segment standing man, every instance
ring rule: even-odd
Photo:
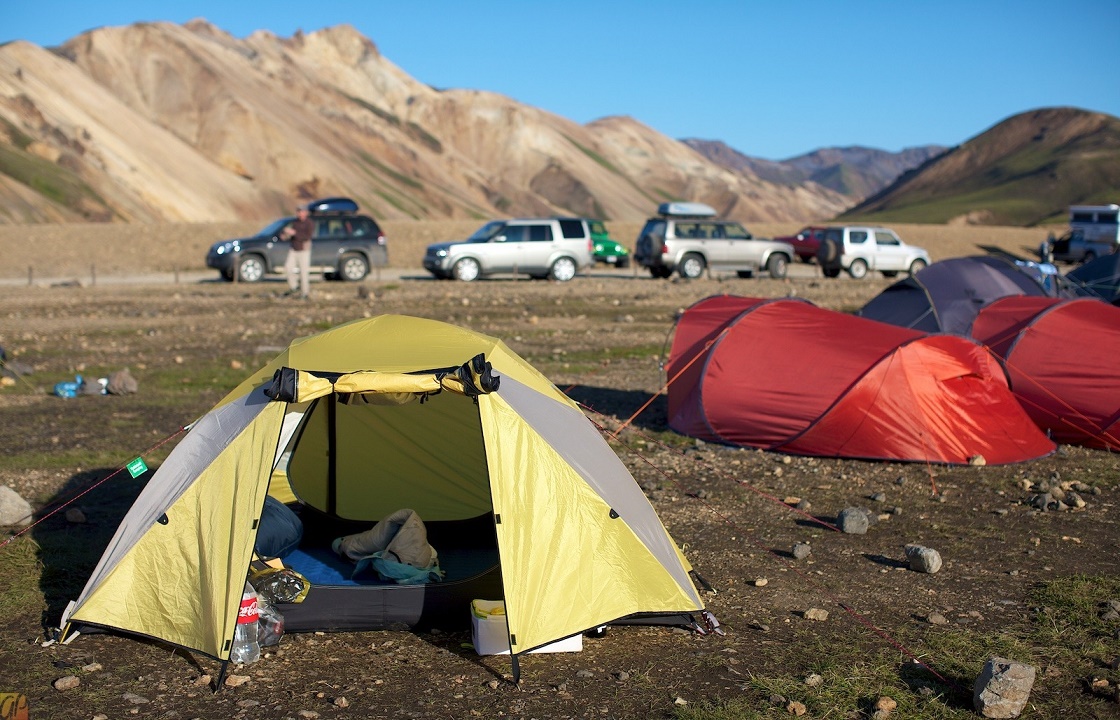
[[[308,300],[310,291],[311,241],[314,229],[314,223],[309,218],[309,212],[306,206],[302,206],[297,209],[297,219],[284,229],[282,236],[290,241],[290,248],[284,265],[289,288],[287,295],[291,296],[297,294],[296,271],[298,267],[298,291],[301,299]]]

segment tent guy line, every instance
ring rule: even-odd
[[[40,517],[39,519],[25,527],[0,543],[1,549],[67,507],[79,499],[127,469],[130,462],[117,467],[113,472],[83,490],[74,494],[70,497],[59,501],[56,507]],[[141,458],[150,454],[189,428],[189,426],[184,426],[164,438],[136,457]],[[33,517],[37,513],[33,512],[29,517]]]

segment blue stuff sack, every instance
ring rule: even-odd
[[[57,383],[54,387],[53,393],[57,396],[64,398],[72,398],[76,397],[80,390],[83,382],[81,375],[75,375],[75,381],[69,381]]]

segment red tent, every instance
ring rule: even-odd
[[[1011,387],[1031,418],[1056,441],[1120,451],[1120,308],[1098,299],[1087,298],[1068,300],[1039,297],[1008,297],[998,300],[981,310],[973,323],[971,335],[1004,359],[1011,381]]]
[[[819,308],[804,300],[716,296],[700,301],[684,312],[676,327],[667,367],[669,426],[681,433],[706,440],[806,455],[964,464],[979,454],[990,464],[1018,462],[1050,454],[1056,447],[1034,425],[1009,391],[1007,378],[998,360],[982,345],[958,336],[928,334]]]

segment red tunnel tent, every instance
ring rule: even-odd
[[[1036,427],[1009,391],[1007,378],[998,359],[980,344],[958,336],[927,334],[816,307],[805,300],[713,296],[697,303],[684,312],[677,324],[667,365],[669,426],[676,431],[705,440],[804,455],[963,464],[979,454],[990,464],[1019,462],[1047,455],[1056,448]]]
[[[1013,391],[1031,418],[1057,442],[1120,451],[1120,342],[1120,308],[1098,299],[1059,299],[1039,297],[1006,297],[982,309],[973,323],[971,334],[1003,359],[1009,374]]]

